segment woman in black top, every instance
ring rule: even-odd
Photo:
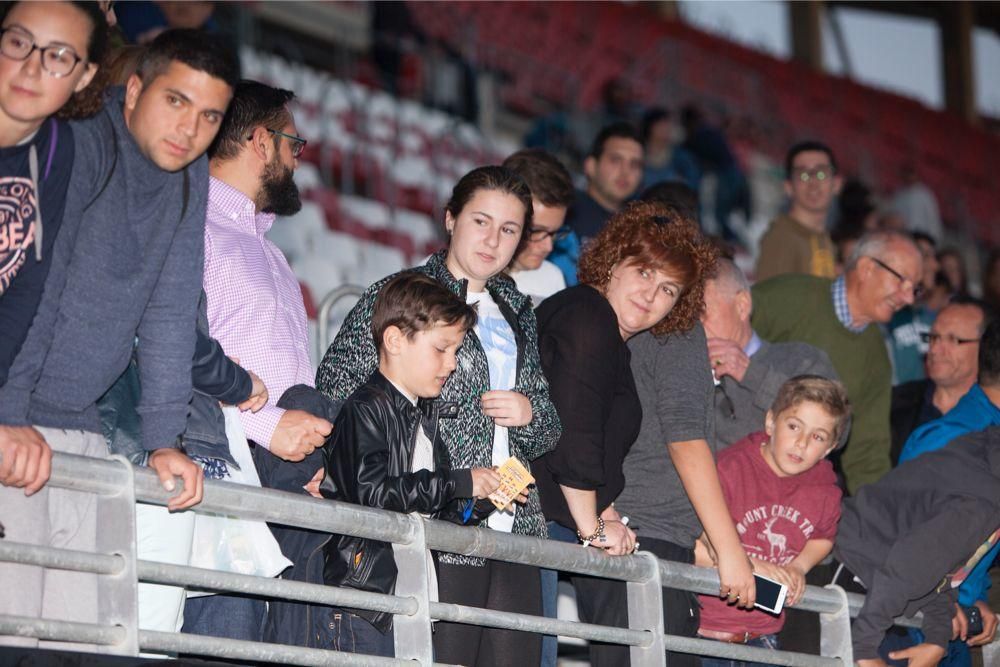
[[[579,541],[616,556],[631,553],[636,545],[635,533],[625,525],[612,503],[624,486],[622,463],[639,430],[642,414],[629,362],[628,338],[650,328],[657,336],[691,328],[703,307],[703,279],[714,263],[715,252],[701,234],[695,223],[660,205],[637,201],[618,213],[584,251],[579,264],[580,285],[562,291],[545,300],[537,310],[541,363],[564,430],[555,450],[534,461],[532,467],[552,539]],[[575,580],[581,620],[600,623],[600,593]]]

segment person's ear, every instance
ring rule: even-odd
[[[596,174],[597,159],[592,156],[588,156],[585,160],[583,164],[585,177],[589,180],[593,180]]]
[[[84,74],[81,77],[74,89],[74,94],[82,91],[89,85],[98,70],[98,64],[91,63],[86,66]]]
[[[406,337],[400,328],[394,325],[389,325],[382,334],[382,349],[388,356],[397,356],[402,354]]]
[[[843,184],[843,178],[839,173],[834,175],[833,180],[833,192],[835,195],[839,195],[841,191]]]
[[[765,431],[769,437],[773,437],[775,430],[775,417],[772,411],[768,410],[765,417]]]
[[[274,142],[270,133],[267,129],[262,126],[258,126],[253,132],[250,142],[251,146],[251,150],[260,161],[266,164],[270,162],[273,156],[274,150]]]
[[[752,297],[749,290],[741,290],[735,296],[737,311],[741,321],[749,321],[752,311]]]
[[[783,189],[785,194],[788,199],[793,199],[793,188],[792,183],[790,179],[786,179],[783,183]]]
[[[126,90],[124,106],[130,112],[136,107],[138,99],[142,92],[143,88],[143,82],[137,73],[133,73],[128,79],[126,83]]]
[[[453,235],[456,223],[455,219],[450,211],[445,211],[445,227],[446,231],[449,236]]]

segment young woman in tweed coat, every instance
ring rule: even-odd
[[[458,410],[454,418],[442,418],[439,423],[454,468],[498,465],[512,454],[525,466],[554,447],[562,432],[539,362],[536,319],[529,300],[503,272],[527,234],[532,220],[531,193],[522,179],[507,168],[493,166],[474,169],[459,181],[446,208],[445,224],[452,241],[416,270],[431,276],[469,302],[478,304],[479,322],[458,352],[457,367],[444,386],[439,401]],[[539,568],[450,554],[440,554],[439,593],[441,601],[522,613],[541,614]],[[345,399],[377,369],[378,360],[371,329],[371,313],[376,296],[392,275],[370,286],[346,319],[318,369],[316,387],[332,399]],[[536,634],[438,622],[435,634],[435,660],[447,663],[471,665],[538,665],[541,639]],[[546,537],[546,527],[535,488],[512,515],[495,513],[482,525],[516,534]]]

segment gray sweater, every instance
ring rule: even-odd
[[[100,432],[96,402],[126,368],[136,335],[143,341],[138,350],[142,396],[139,406],[143,444],[147,450],[173,446],[184,428],[192,387],[191,367],[195,349],[197,304],[202,281],[204,224],[207,198],[207,158],[201,157],[184,172],[166,173],[141,153],[122,118],[123,90],[117,88],[97,117],[75,125],[76,157],[65,212],[42,302],[27,338],[0,393],[0,424],[28,424]]]
[[[730,376],[723,376],[720,386],[715,389],[715,449],[721,450],[750,434],[764,429],[765,416],[783,383],[792,377],[804,374],[811,374],[833,379],[839,379],[826,353],[812,345],[797,342],[771,343],[761,340],[761,346],[752,356],[742,382],[738,382]]]
[[[625,486],[615,503],[617,509],[637,526],[640,542],[644,535],[691,549],[702,527],[677,473],[667,448],[669,443],[702,439],[712,442],[712,377],[710,372],[705,334],[701,324],[697,324],[690,332],[673,334],[661,340],[647,332],[633,337],[629,342],[632,370],[643,413],[640,433],[624,461]]]

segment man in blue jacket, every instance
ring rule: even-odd
[[[995,320],[986,327],[980,342],[979,357],[979,380],[950,412],[940,418],[923,425],[913,432],[905,444],[900,457],[900,463],[941,448],[959,436],[1000,424],[1000,320]],[[999,542],[982,558],[960,586],[958,592],[958,604],[962,607],[978,607],[983,619],[983,631],[975,636],[968,635],[965,630],[961,630],[960,639],[950,642],[946,656],[939,665],[950,667],[970,667],[972,663],[969,647],[987,644],[993,640],[998,626],[997,616],[987,604],[990,582],[989,569],[1000,552]],[[910,633],[918,643],[924,640],[921,632],[914,630]]]
[[[174,490],[174,476],[182,477],[185,487],[167,506],[176,511],[201,501],[202,470],[177,447],[178,436],[184,431],[192,389],[192,360],[195,354],[195,327],[203,261],[203,236],[208,183],[206,151],[218,131],[239,74],[234,56],[198,31],[165,32],[151,44],[125,88],[112,90],[105,107],[93,119],[75,126],[76,157],[61,230],[38,314],[0,392],[0,441],[15,442],[14,452],[53,450],[100,457],[106,454],[96,403],[128,366],[136,336],[143,342],[138,348],[140,437],[149,461],[168,491]],[[0,487],[0,514],[12,541],[91,551],[97,547],[97,499],[65,489],[43,488],[29,499],[18,488]],[[88,622],[97,621],[97,577],[92,575],[8,564],[0,574],[0,613]],[[36,485],[47,480],[47,471],[33,470]]]

